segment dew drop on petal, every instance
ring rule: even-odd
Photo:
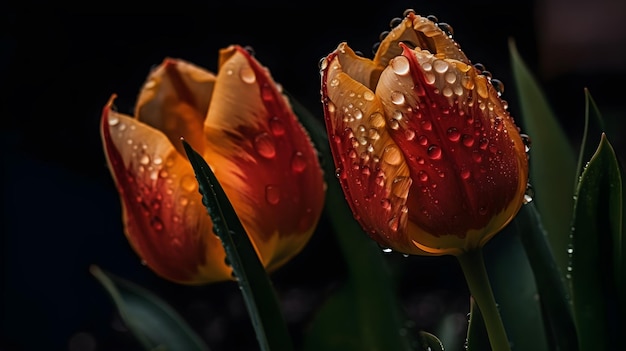
[[[253,84],[256,80],[256,76],[254,72],[251,67],[245,66],[246,67],[242,67],[239,73],[239,75],[242,81],[248,84]]]
[[[465,169],[461,169],[460,174],[460,175],[462,179],[467,179],[469,178],[471,174],[469,170],[464,168]]]
[[[452,127],[447,130],[447,136],[449,140],[455,142],[459,140],[461,135],[459,131],[456,128]]]
[[[371,91],[368,90],[363,93],[363,98],[367,101],[373,101],[375,96]]]
[[[393,71],[398,75],[405,75],[409,73],[410,67],[409,59],[404,56],[398,56],[391,60],[390,65]]]
[[[276,150],[273,141],[271,137],[268,133],[263,132],[256,136],[254,140],[254,147],[257,152],[263,157],[268,158],[273,158],[276,154]]]
[[[414,130],[410,129],[406,129],[405,132],[405,137],[407,141],[410,141],[414,139],[416,134]]]
[[[181,187],[186,191],[191,192],[196,190],[198,185],[198,184],[194,176],[190,175],[186,174],[188,175],[185,175],[181,178],[180,183]]]
[[[280,190],[278,186],[276,185],[271,185],[271,184],[266,186],[265,190],[265,194],[266,200],[269,204],[275,205],[279,203],[280,199]]]
[[[145,154],[140,157],[139,162],[142,165],[148,165],[150,162],[150,157],[147,155]]]
[[[117,116],[113,115],[108,117],[108,123],[110,126],[114,126],[117,125],[120,121],[120,120]]]
[[[427,173],[424,171],[422,170],[418,172],[418,179],[423,182],[429,181],[428,180],[429,178]]]
[[[393,145],[388,145],[390,146],[385,147],[383,154],[383,159],[387,164],[394,165],[399,165],[402,161],[402,157],[401,153],[397,147]]]
[[[292,170],[296,173],[300,173],[305,170],[307,164],[303,154],[301,152],[297,151],[298,152],[295,152],[292,158],[291,163]]]
[[[445,73],[448,69],[449,66],[448,65],[445,61],[441,60],[435,60],[433,63],[433,67],[436,72],[441,73]]]
[[[154,230],[159,231],[163,230],[163,225],[164,227],[162,220],[158,217],[154,217],[150,220],[150,224]]]
[[[461,138],[463,146],[470,147],[474,145],[475,139],[472,135],[467,134],[463,134]]]
[[[269,125],[273,135],[277,136],[281,136],[285,134],[285,127],[282,121],[277,117],[275,116],[270,119]]]
[[[392,102],[393,103],[397,105],[401,105],[405,103],[405,98],[404,94],[398,91],[392,91],[391,94],[391,98],[390,98]]]
[[[440,147],[437,145],[433,145],[430,145],[427,150],[427,154],[430,158],[435,160],[440,159],[442,155],[442,151]]]

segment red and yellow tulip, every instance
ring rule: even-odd
[[[524,141],[500,94],[502,85],[486,72],[471,63],[453,39],[449,27],[411,12],[382,40],[373,59],[359,57],[344,41],[321,62],[322,95],[326,124],[338,177],[354,215],[369,235],[381,245],[407,254],[426,255],[458,255],[483,245],[512,220],[522,205],[528,179],[528,163]]]
[[[210,165],[252,241],[262,262],[268,271],[273,271],[299,253],[310,239],[320,217],[325,197],[325,185],[317,154],[308,135],[297,119],[287,99],[266,69],[243,47],[231,46],[221,50],[217,75],[182,60],[169,58],[151,72],[139,94],[133,117],[117,112],[113,107],[115,94],[103,110],[101,132],[105,152],[109,167],[121,197],[125,233],[131,245],[148,267],[159,275],[172,281],[188,284],[200,284],[231,279],[232,269],[225,261],[226,255],[219,238],[213,232],[211,219],[202,203],[195,176],[180,139],[184,138]]]

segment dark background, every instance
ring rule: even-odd
[[[150,289],[173,305],[214,350],[258,350],[236,283],[223,283],[202,287],[180,286],[164,281],[143,266],[123,236],[119,199],[103,155],[98,125],[102,108],[112,93],[119,94],[116,103],[121,112],[131,113],[138,92],[151,67],[169,56],[182,58],[215,72],[219,49],[231,44],[250,45],[259,61],[270,69],[275,80],[321,118],[318,61],[344,40],[368,56],[381,31],[389,30],[388,22],[409,7],[424,15],[432,14],[454,27],[454,37],[474,63],[481,62],[506,86],[504,94],[513,114],[519,114],[509,63],[507,40],[514,37],[521,55],[542,84],[554,109],[576,146],[583,126],[584,90],[587,86],[614,129],[622,128],[625,106],[623,94],[626,71],[624,5],[616,1],[573,1],[552,0],[536,4],[531,1],[389,1],[385,2],[359,1],[357,5],[318,1],[312,6],[266,1],[257,3],[229,1],[229,7],[185,0],[159,5],[155,2],[145,6],[94,2],[88,10],[57,2],[2,5],[0,42],[2,174],[1,309],[0,350],[134,350],[140,348],[120,320],[108,296],[88,270],[92,263]],[[325,217],[311,242],[299,256],[272,276],[296,339],[326,295],[345,278],[343,262]],[[449,257],[433,258],[411,257],[403,260],[409,273],[399,292],[409,316],[414,319],[418,327],[432,331],[445,313],[457,313],[462,323],[467,309],[467,291],[456,261]],[[613,143],[623,156],[624,140],[617,132]]]

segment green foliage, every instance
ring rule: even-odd
[[[96,266],[91,266],[90,271],[106,290],[117,308],[122,319],[145,350],[192,351],[208,351],[209,349],[202,340],[184,320],[179,316],[175,310],[153,293],[131,282],[104,271]]]

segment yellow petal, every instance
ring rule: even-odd
[[[469,64],[470,62],[465,55],[460,49],[459,45],[453,40],[449,34],[444,31],[435,23],[425,17],[419,16],[413,12],[409,12],[399,25],[393,28],[381,43],[375,55],[374,62],[378,65],[387,66],[390,60],[402,53],[402,49],[399,44],[403,43],[411,47],[426,50],[440,58],[454,59]]]
[[[135,111],[135,117],[141,121],[164,133],[179,152],[184,155],[184,151],[179,139],[182,137],[200,152],[205,148],[202,130],[204,122],[211,101],[212,93],[215,82],[215,76],[211,73],[184,60],[168,58],[152,71],[143,86],[139,95]]]

